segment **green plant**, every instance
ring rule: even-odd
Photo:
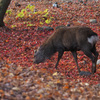
[[[12,14],[12,10],[8,10],[7,9],[6,14],[11,15]]]

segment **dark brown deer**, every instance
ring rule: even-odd
[[[58,57],[57,64],[56,62],[55,68],[57,68],[59,62],[65,50],[66,51],[71,51],[75,60],[77,67],[79,73],[82,74],[86,74],[81,72],[79,66],[78,67],[77,56],[77,52],[78,50],[82,50],[86,56],[87,56],[91,59],[92,63],[92,73],[94,74],[96,71],[96,63],[98,56],[98,52],[96,50],[96,46],[95,48],[96,43],[98,40],[98,35],[89,28],[87,27],[63,27],[58,29],[43,43],[35,53],[34,56],[34,63],[38,63],[37,64],[45,61],[45,60],[50,58],[54,53],[58,52]]]

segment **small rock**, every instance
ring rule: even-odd
[[[37,31],[38,30],[43,31],[45,30],[50,31],[51,30],[55,30],[51,27],[47,26],[42,26],[44,27],[38,27]]]
[[[93,23],[97,23],[97,20],[95,19],[90,19],[90,22]]]
[[[100,63],[100,59],[98,59],[96,64],[99,65]]]
[[[51,6],[58,8],[59,8],[59,7],[57,2],[56,2]]]

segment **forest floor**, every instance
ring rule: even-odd
[[[57,53],[52,56],[50,60],[46,60],[44,63],[36,64],[33,63],[34,55],[34,50],[35,50],[42,44],[44,40],[52,34],[57,26],[66,25],[70,22],[70,27],[73,26],[86,26],[90,27],[93,31],[97,33],[100,38],[100,1],[96,2],[87,2],[85,6],[83,3],[67,2],[59,2],[63,0],[58,0],[58,8],[54,7],[52,7],[52,3],[56,0],[52,0],[52,2],[44,0],[41,2],[38,0],[36,2],[32,1],[19,0],[19,2],[12,0],[6,13],[4,20],[5,24],[8,28],[0,28],[0,100],[100,100],[100,62],[97,66],[97,72],[88,76],[80,76],[77,69],[74,59],[71,53],[69,52],[65,52],[58,66],[58,70],[57,71],[54,67],[56,63],[57,59]],[[81,69],[81,71],[91,71],[91,67],[92,63],[90,59],[84,55],[82,51],[78,51],[78,62]],[[45,27],[47,26],[52,27],[54,30],[49,31],[45,29],[39,31],[39,27]],[[96,46],[98,53],[100,54],[100,42],[99,40]],[[98,59],[100,59],[100,55],[99,55]]]

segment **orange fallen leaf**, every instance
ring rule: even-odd
[[[6,64],[6,67],[9,68],[10,68],[10,66]]]
[[[24,99],[26,100],[30,100],[30,97],[28,96]]]
[[[68,82],[66,82],[65,85],[68,85]]]
[[[41,93],[39,98],[40,100],[43,96]]]
[[[66,89],[69,89],[69,86],[67,85],[63,87],[64,91]]]
[[[4,93],[4,91],[2,90],[0,90],[0,93]]]
[[[4,41],[6,42],[10,41],[8,40]]]
[[[96,71],[100,72],[100,69],[99,69]]]
[[[37,84],[40,84],[42,82],[39,80],[38,79]]]

